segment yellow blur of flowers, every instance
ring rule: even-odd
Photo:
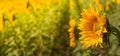
[[[9,18],[10,23],[13,24],[14,23],[13,19],[13,15],[14,15],[19,12],[25,12],[26,13],[30,11],[27,9],[27,0],[1,0],[0,3],[0,13],[1,11],[0,15],[4,16],[4,14],[7,14]],[[4,21],[3,22],[3,17],[0,17],[0,22],[1,20],[0,24],[1,22],[0,26],[0,30],[3,30],[4,29],[3,25],[4,27],[3,23]]]
[[[103,6],[100,1],[101,0],[94,0],[94,1],[98,7],[97,6],[97,10],[100,10],[100,12],[103,8]]]
[[[100,12],[96,10],[91,6],[89,9],[85,10],[81,13],[82,17],[80,20],[81,21],[78,28],[81,30],[80,34],[83,35],[79,38],[82,44],[83,49],[84,48],[86,48],[93,47],[91,48],[97,47],[98,47],[98,46],[102,48],[103,38],[103,34],[106,33],[107,33],[105,26],[106,24],[106,20],[104,15],[100,15],[99,13]]]
[[[73,10],[74,6],[73,0],[70,0],[70,5],[69,6],[71,10],[72,8]]]
[[[75,37],[74,33],[75,23],[75,19],[71,19],[73,18],[71,17],[69,22],[70,28],[68,30],[70,37],[70,45],[71,47],[75,47],[76,43],[75,45]]]
[[[14,23],[13,16],[14,15],[17,13],[25,13],[29,14],[30,12],[30,8],[28,8],[28,3],[34,5],[35,4],[41,6],[39,5],[45,1],[43,0],[1,0],[0,3],[0,16],[3,15],[4,17],[4,12],[5,13],[8,15],[10,23],[13,24]],[[1,17],[0,18],[0,30],[3,30],[3,25],[4,27],[3,22],[3,17]]]
[[[0,14],[0,31],[2,31],[4,27],[4,23],[3,25],[4,22],[3,21],[3,16],[4,15]]]
[[[120,0],[111,0],[114,2],[118,4],[120,4]]]
[[[4,14],[4,12],[9,12],[10,10],[14,10],[14,11],[18,12],[21,11],[19,12],[25,11],[26,13],[27,8],[26,10],[27,4],[28,1],[26,0],[11,0],[13,1],[9,0],[2,0],[4,1],[0,1],[0,12],[1,10]]]
[[[106,5],[106,10],[109,10],[109,4],[110,4],[107,0]]]

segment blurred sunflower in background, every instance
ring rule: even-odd
[[[70,37],[69,36],[70,40],[70,45],[71,47],[75,47],[76,46],[75,39],[74,29],[75,31],[74,27],[75,29],[75,18],[74,20],[71,16],[70,18],[70,19],[69,23],[70,27],[68,30]]]

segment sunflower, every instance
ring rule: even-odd
[[[84,48],[87,48],[92,47],[93,48],[98,46],[102,47],[103,39],[103,33],[106,33],[107,32],[105,27],[106,23],[106,20],[104,15],[100,15],[99,13],[100,12],[96,10],[92,7],[91,7],[87,10],[85,10],[81,13],[82,17],[80,20],[81,21],[78,28],[82,31],[80,33],[81,37],[79,38],[82,44],[83,49]]]
[[[70,28],[68,30],[70,37],[69,36],[70,40],[70,45],[71,47],[75,47],[76,43],[75,45],[75,37],[74,32],[75,24],[75,20],[71,18],[73,17],[70,17],[70,21],[69,22]]]

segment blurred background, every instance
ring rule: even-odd
[[[101,49],[93,50],[89,49],[85,50],[81,48],[81,44],[78,38],[80,37],[79,35],[79,31],[77,28],[77,26],[79,22],[80,14],[83,10],[84,9],[89,8],[89,5],[95,1],[93,0],[0,0],[0,56],[96,56],[94,55],[101,56],[105,56],[103,55],[110,56],[120,56],[120,49],[118,45],[119,41],[115,36],[116,35],[110,34],[110,40],[111,46],[105,50],[105,51]],[[119,31],[120,21],[120,2],[119,0],[100,0],[104,7],[107,1],[108,1],[110,6],[109,11],[106,11],[107,17],[109,20],[111,24],[113,24]],[[69,42],[69,34],[68,29],[70,28],[69,24],[70,18],[71,17],[75,19],[76,26],[75,27],[75,33],[74,31],[76,42],[76,46],[74,47],[70,47]]]

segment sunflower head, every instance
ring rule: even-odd
[[[90,9],[85,10],[81,13],[82,17],[80,20],[80,23],[78,28],[81,30],[80,35],[83,35],[79,38],[82,44],[82,47],[85,48],[93,47],[93,48],[98,46],[102,47],[102,45],[101,45],[103,42],[103,33],[106,33],[107,32],[105,26],[106,22],[105,17],[104,15],[100,15],[99,13],[100,12],[96,10],[92,7],[88,8]]]

